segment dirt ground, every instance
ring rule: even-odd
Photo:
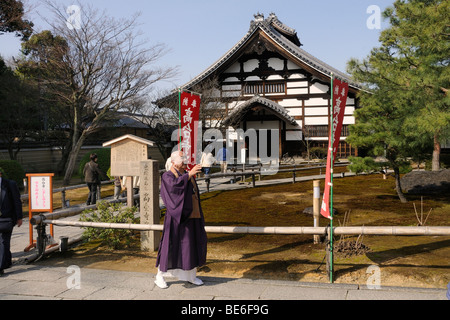
[[[198,275],[241,278],[275,279],[308,282],[329,282],[325,262],[325,243],[314,244],[312,235],[270,235],[208,234],[208,253],[206,265],[199,268]],[[336,248],[342,242],[358,242],[364,245],[365,251],[358,255],[335,252],[335,283],[369,284],[373,276],[370,266],[377,265],[381,279],[381,286],[392,286],[445,288],[450,281],[450,237],[396,236],[348,236],[344,238],[335,237]],[[226,192],[212,192],[201,196],[206,225],[263,226],[312,226],[312,217],[303,213],[304,208],[311,206],[312,200],[312,182],[256,188]],[[409,203],[401,204],[395,194],[393,178],[384,180],[377,176],[341,179],[336,181],[335,208],[339,211],[335,219],[338,226],[343,224],[344,212],[349,218],[345,225],[403,225],[408,226],[417,225],[413,204],[420,205],[420,197],[408,196]],[[55,253],[38,263],[64,266],[75,265],[93,268],[155,273],[156,253],[139,251],[139,233],[131,247],[113,251],[97,242],[84,243],[64,253]],[[450,225],[450,199],[444,195],[431,195],[424,198],[423,207],[427,210],[434,208],[427,222],[428,226]],[[320,226],[328,225],[328,220],[320,219]]]
[[[239,278],[290,280],[306,282],[328,282],[325,261],[325,244],[315,244],[308,236],[286,236],[280,237],[261,235],[209,235],[207,264],[199,269],[198,275]],[[369,247],[380,241],[395,243],[395,247],[376,252],[369,252],[364,255],[345,258],[335,252],[335,283],[367,284],[372,275],[368,267],[374,265],[380,267],[381,286],[393,286],[443,288],[450,282],[449,262],[450,252],[450,238],[432,237],[421,237],[420,241],[395,237],[385,237],[381,240],[367,236],[364,242]],[[94,242],[82,245],[71,249],[65,253],[55,253],[38,263],[62,266],[75,265],[92,268],[127,271],[155,273],[156,253],[140,251],[137,246],[123,250],[109,250]],[[243,248],[242,242],[252,244]]]

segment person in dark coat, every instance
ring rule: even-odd
[[[100,184],[100,176],[106,176],[100,169],[97,162],[98,158],[96,154],[94,153],[90,155],[90,162],[86,163],[84,168],[83,173],[85,177],[85,181],[88,187],[89,191],[88,197],[85,205],[96,204],[97,196],[97,189]]]
[[[168,288],[163,276],[171,276],[176,277],[183,281],[188,281],[196,285],[203,285],[202,281],[196,277],[197,267],[204,265],[206,262],[207,240],[204,218],[201,208],[198,187],[195,179],[195,175],[201,172],[201,165],[194,166],[189,172],[185,172],[186,166],[183,162],[183,153],[179,151],[172,153],[171,158],[172,164],[171,168],[162,175],[161,182],[161,196],[166,207],[166,211],[162,236],[159,247],[156,265],[158,272],[155,282],[158,287],[163,288]]]
[[[3,171],[0,167],[0,183],[1,187],[0,194],[0,222],[1,226],[0,235],[0,276],[4,275],[4,269],[10,268],[12,264],[12,255],[10,249],[11,237],[14,225],[17,225],[19,228],[22,224],[23,215],[22,210],[22,205],[20,197],[20,193],[16,183],[14,181],[3,178]]]

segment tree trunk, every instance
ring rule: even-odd
[[[394,167],[394,171],[396,184],[396,191],[398,195],[401,202],[402,203],[406,203],[408,202],[402,191],[401,185],[399,168],[398,167]]]
[[[432,171],[439,171],[440,169],[440,158],[441,146],[437,135],[435,135],[434,138],[434,147],[432,161]]]
[[[82,134],[78,140],[73,146],[72,144],[72,149],[69,155],[68,161],[67,165],[63,182],[64,187],[65,186],[69,185],[72,176],[74,171],[78,155],[83,145],[86,138],[84,134]]]
[[[65,169],[67,164],[71,149],[72,143],[71,144],[72,140],[71,138],[66,145],[62,148],[61,153],[61,159],[58,163],[57,166],[57,171],[59,175],[61,175],[65,173]]]

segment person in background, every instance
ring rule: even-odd
[[[122,191],[122,180],[120,176],[116,176],[115,178],[114,176],[114,198],[115,200],[119,199],[121,191]]]
[[[88,187],[89,191],[88,197],[86,203],[86,205],[96,204],[97,196],[97,189],[100,184],[100,176],[106,176],[100,169],[97,163],[98,159],[97,155],[94,153],[90,155],[90,162],[86,163],[84,168],[83,173],[85,177],[85,181]]]
[[[0,277],[4,274],[4,270],[11,267],[12,263],[12,255],[10,249],[11,237],[14,226],[21,227],[23,216],[21,199],[20,198],[20,193],[16,183],[12,180],[5,179],[3,176],[3,169],[0,167],[0,187],[1,185],[0,194]]]
[[[138,194],[139,194],[140,184],[140,177],[138,176],[132,176],[132,190],[127,190],[127,180],[131,177],[124,176],[122,182],[122,186],[124,190],[125,188],[127,193],[130,192],[132,193],[133,197]],[[140,199],[135,199],[133,202],[135,207],[140,207]]]
[[[219,162],[220,162],[221,168],[221,173],[226,173],[227,169],[227,150],[224,145],[218,152],[216,157]]]
[[[210,151],[208,152],[204,152],[202,153],[200,165],[202,166],[202,169],[205,175],[209,175],[212,166],[216,161],[216,160]],[[210,179],[206,179],[207,183],[209,180]]]

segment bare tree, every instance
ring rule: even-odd
[[[149,135],[151,136],[151,140],[155,143],[165,161],[170,156],[168,153],[173,131],[178,129],[179,122],[178,109],[173,108],[173,103],[171,104],[167,102],[159,106],[155,105],[154,101],[170,94],[165,91],[163,92],[158,92],[154,93],[155,98],[149,97],[145,100],[138,101],[134,104],[130,104],[128,110],[134,119],[147,126]]]
[[[69,24],[66,12],[67,8],[50,1],[45,2],[54,14],[54,20],[48,21],[55,36],[62,37],[68,43],[62,58],[50,62],[53,64],[52,72],[59,72],[58,78],[51,74],[46,84],[48,88],[56,89],[54,93],[68,108],[71,120],[71,149],[65,171],[64,184],[68,184],[72,176],[78,154],[87,137],[98,129],[104,119],[113,113],[123,109],[130,103],[138,100],[147,95],[153,84],[161,80],[175,76],[175,68],[158,68],[152,65],[167,52],[166,46],[162,44],[155,44],[147,47],[147,43],[139,40],[141,35],[137,30],[137,15],[127,19],[117,19],[107,16],[105,12],[100,13],[90,5],[83,5],[79,3],[76,8],[80,9],[79,20]]]
[[[200,119],[205,127],[219,129],[221,125],[221,123],[225,118],[227,116],[226,111],[226,104],[227,100],[221,97],[220,87],[218,79],[216,77],[212,77],[205,80],[194,86],[192,89],[194,92],[198,92],[202,94],[202,98],[200,114]]]
[[[302,130],[303,135],[303,139],[302,141],[306,149],[306,157],[309,162],[311,159],[311,139],[313,132],[313,127],[309,125],[303,125]]]

